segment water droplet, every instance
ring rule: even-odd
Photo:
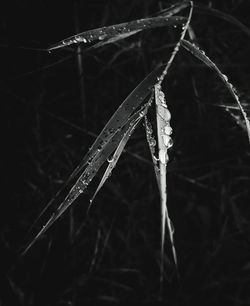
[[[81,41],[81,37],[80,36],[76,36],[75,39],[78,43],[79,42]]]
[[[114,161],[114,157],[113,156],[108,158],[107,157],[107,162],[110,163],[112,163]]]
[[[163,136],[163,141],[167,149],[172,147],[173,145],[173,141],[171,137],[167,135],[163,135],[162,138]]]
[[[222,74],[223,77],[226,82],[228,82],[228,77],[226,75]]]
[[[171,135],[172,133],[172,129],[168,124],[166,127],[165,125],[163,132],[167,135]]]
[[[155,139],[151,137],[149,141],[149,145],[152,147],[154,147],[156,144],[156,140]]]
[[[160,90],[158,97],[161,102],[161,103],[165,103],[165,96],[163,92],[161,91]]]
[[[105,39],[107,35],[106,34],[104,35],[99,36],[99,40],[104,40]]]
[[[140,119],[141,118],[144,117],[145,114],[144,111],[141,111],[139,114]]]

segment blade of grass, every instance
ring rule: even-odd
[[[233,86],[228,80],[227,76],[223,74],[213,61],[206,55],[204,51],[198,48],[198,47],[186,40],[182,40],[181,44],[184,48],[190,52],[201,61],[211,69],[215,71],[218,76],[222,81],[238,105],[239,109],[241,112],[243,116],[246,125],[249,142],[250,142],[250,123],[246,113],[242,106],[240,101],[236,90]]]
[[[160,11],[155,15],[161,15],[167,17],[172,16],[178,13],[185,8],[190,6],[190,1],[188,0],[184,0],[184,1],[176,3],[165,9]]]
[[[182,42],[188,29],[192,17],[193,9],[193,2],[189,1],[190,9],[188,18],[186,23],[183,27],[182,32],[180,38],[175,47],[162,74],[154,88],[155,93],[156,111],[157,131],[158,147],[159,153],[158,157],[159,161],[159,174],[160,175],[156,174],[157,181],[159,186],[161,202],[161,260],[160,283],[160,292],[162,295],[162,290],[164,278],[164,252],[165,242],[166,220],[167,223],[172,251],[173,256],[176,268],[178,272],[177,259],[173,236],[173,229],[171,221],[169,215],[167,205],[167,196],[166,173],[166,167],[168,160],[168,156],[167,151],[172,145],[172,140],[170,136],[171,132],[171,128],[169,122],[171,117],[165,101],[165,96],[161,89],[161,84],[166,76],[173,62],[175,57],[179,50]],[[155,172],[157,169],[155,166]]]
[[[23,256],[31,247],[52,225],[72,204],[83,192],[87,188],[89,184],[97,173],[100,168],[112,153],[117,147],[127,132],[129,130],[137,123],[138,119],[143,117],[146,110],[149,106],[148,103],[139,110],[132,115],[127,121],[123,128],[117,131],[113,136],[102,149],[98,149],[98,153],[94,157],[93,159],[88,165],[71,189],[66,197],[57,209],[51,216],[47,222],[34,238],[30,242],[22,253]]]
[[[144,121],[146,133],[146,137],[148,145],[150,150],[151,156],[153,162],[156,179],[158,185],[159,191],[160,189],[160,179],[159,174],[160,172],[158,164],[158,159],[155,154],[155,150],[156,142],[155,138],[153,134],[153,130],[152,126],[147,117],[148,116],[145,116]]]
[[[164,273],[164,253],[165,239],[165,235],[166,221],[168,227],[170,240],[174,261],[177,269],[177,259],[173,236],[172,226],[168,211],[167,204],[167,188],[166,179],[168,156],[168,150],[173,144],[170,134],[173,132],[170,126],[170,120],[171,116],[169,111],[165,100],[165,96],[161,89],[161,87],[158,83],[155,87],[156,116],[157,126],[158,149],[159,151],[158,155],[159,161],[159,184],[161,204],[161,272],[160,276],[161,286],[161,292],[162,288]]]
[[[80,99],[80,103],[82,111],[83,124],[86,126],[86,118],[87,120],[86,111],[86,103],[85,94],[84,77],[83,58],[83,48],[81,44],[77,45],[76,54],[77,65],[78,75],[79,85]],[[80,29],[79,10],[79,4],[78,0],[74,0],[74,17],[75,27],[76,33],[79,33]]]
[[[178,13],[182,10],[190,5],[189,1],[185,1],[173,5],[170,7],[159,12],[160,13],[155,14],[155,16],[164,16],[164,18],[173,16],[174,15]],[[141,29],[138,30],[123,34],[119,34],[104,41],[101,41],[90,47],[85,50],[88,51],[90,51],[89,50],[98,48],[110,43],[113,43],[119,40],[126,38],[135,34],[141,31]]]
[[[101,132],[91,147],[88,152],[84,157],[79,165],[75,170],[70,177],[70,180],[78,174],[83,168],[86,164],[90,162],[100,149],[107,144],[108,140],[113,137],[114,133],[115,133],[125,125],[128,119],[131,115],[141,104],[150,93],[159,76],[161,75],[164,68],[162,65],[154,70],[135,88],[119,107],[110,119]]]
[[[117,41],[125,39],[142,31],[140,30],[135,30],[137,31],[132,31],[128,33],[120,34],[110,38],[103,41],[101,41],[86,49],[86,51],[93,50],[91,49],[96,49],[104,46],[105,45],[117,42]]]
[[[111,159],[107,159],[109,163],[109,164],[93,196],[90,201],[90,205],[88,210],[89,210],[92,203],[97,194],[104,184],[105,182],[111,174],[112,171],[115,167],[126,144],[133,133],[135,129],[140,122],[142,118],[146,115],[148,108],[151,104],[152,102],[152,101],[151,97],[149,101],[138,114],[138,117],[132,122],[127,130],[124,134],[112,157]]]
[[[116,36],[123,35],[133,32],[135,33],[143,30],[158,27],[175,25],[184,23],[187,18],[177,16],[175,17],[159,16],[155,17],[135,20],[130,22],[123,23],[109,26],[95,29],[83,32],[65,39],[51,46],[47,51],[50,51],[68,46],[73,44],[84,43],[91,43],[97,41],[106,40]]]
[[[185,25],[183,25],[183,29],[181,33],[181,36],[179,40],[175,46],[175,47],[167,64],[161,76],[158,81],[158,83],[160,86],[162,82],[167,74],[169,69],[172,64],[175,57],[178,52],[181,45],[181,43],[184,38],[190,23],[193,11],[193,2],[191,1],[189,2],[190,6],[190,9],[188,18]]]
[[[126,123],[128,119],[131,115],[141,104],[151,92],[154,84],[156,83],[158,78],[161,74],[165,66],[159,66],[150,73],[129,95],[123,102],[116,111],[105,126],[87,153],[65,182],[61,188],[49,202],[46,206],[42,211],[32,226],[32,229],[38,221],[45,212],[52,204],[56,204],[65,193],[69,191],[69,186],[78,178],[80,174],[83,170],[86,165],[89,164],[96,154],[100,153],[103,148],[107,145],[117,131],[120,131]]]

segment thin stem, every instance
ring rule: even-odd
[[[76,52],[77,58],[76,56],[77,61],[77,65],[79,82],[80,99],[82,114],[83,120],[83,124],[86,125],[86,105],[84,80],[83,61],[83,51],[82,44],[78,44],[78,46]],[[80,29],[79,12],[78,0],[75,0],[74,3],[74,16],[75,26],[75,30],[77,34],[80,33]]]

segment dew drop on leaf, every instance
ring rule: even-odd
[[[164,127],[164,131],[163,132],[167,135],[171,135],[172,133],[172,128],[171,127],[167,125],[167,126]]]
[[[112,163],[114,161],[114,157],[109,157],[107,160],[108,163]]]

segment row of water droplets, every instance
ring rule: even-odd
[[[171,137],[172,131],[172,129],[170,125],[171,114],[167,106],[166,101],[165,95],[161,88],[161,84],[160,86],[159,84],[155,86],[157,91],[158,97],[158,98],[156,102],[159,103],[159,106],[164,108],[164,112],[161,113],[164,114],[164,118],[158,111],[158,114],[163,122],[164,122],[164,126],[162,127],[160,132],[165,148],[159,150],[159,161],[164,164],[168,161],[168,157],[167,150],[173,146],[173,141]]]
[[[151,18],[141,19],[125,23],[115,25],[92,30],[81,33],[68,38],[61,41],[55,48],[66,46],[77,43],[89,43],[98,40],[102,40],[110,38],[118,35],[127,34],[134,31],[140,31],[146,28],[150,28],[156,26],[161,23],[161,20],[163,20],[164,24],[168,22],[170,18],[162,16],[161,16]],[[174,21],[177,22],[181,21],[183,19],[180,17],[175,17]],[[172,25],[176,28],[177,26],[176,24]]]

